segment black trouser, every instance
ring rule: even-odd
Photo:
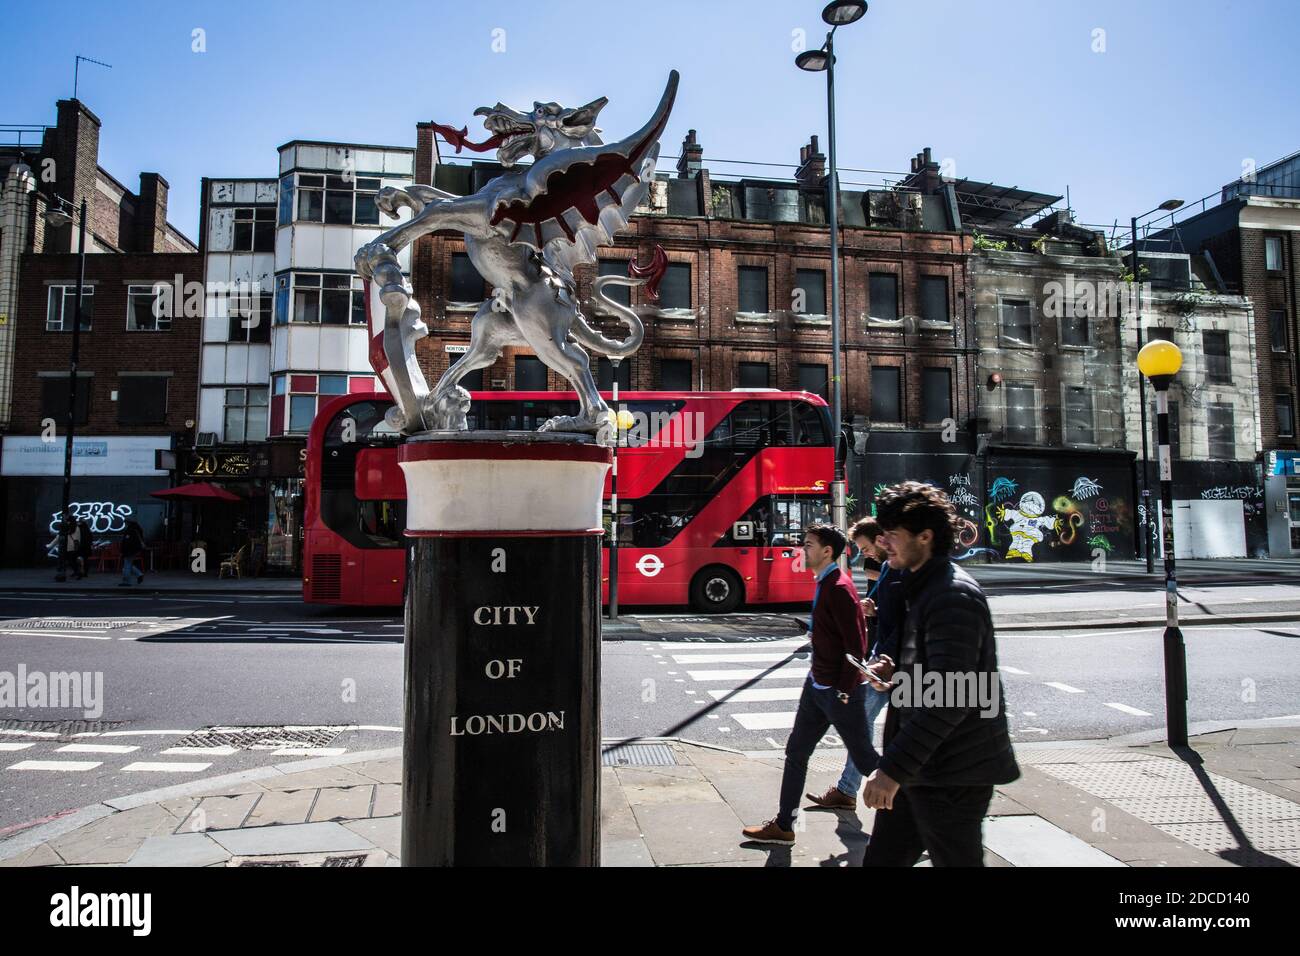
[[[863,863],[866,867],[912,867],[919,860],[923,850],[928,851],[933,866],[983,866],[982,822],[992,799],[994,786],[902,786],[894,797],[892,810],[876,810],[874,825]]]
[[[817,744],[832,725],[842,739],[855,766],[864,774],[869,774],[877,765],[879,758],[870,741],[870,728],[867,722],[865,695],[870,690],[866,683],[859,684],[846,703],[841,703],[836,688],[814,689],[810,676],[805,682],[796,713],[794,725],[787,743],[777,822],[784,829],[791,830],[795,813],[802,798],[806,777],[808,761]]]

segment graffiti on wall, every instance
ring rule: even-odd
[[[126,520],[133,514],[133,510],[129,505],[106,502],[69,502],[69,509],[75,521],[85,520],[94,534],[103,534],[124,531]],[[63,516],[62,509],[52,513],[48,526],[50,533],[56,533]]]

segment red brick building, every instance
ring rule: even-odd
[[[79,268],[77,210],[85,199],[88,221],[76,399],[72,497],[74,515],[88,519],[99,542],[111,538],[128,516],[140,521],[151,540],[163,537],[166,505],[148,493],[171,485],[170,471],[157,467],[156,452],[183,447],[196,416],[200,322],[204,307],[201,259],[194,244],[167,223],[168,182],[157,173],[140,173],[138,190],[133,193],[97,164],[101,121],[79,101],[59,101],[57,125],[46,130],[39,151],[9,152],[4,207],[16,241],[4,243],[7,320],[0,329],[3,450],[0,459],[6,527],[4,561],[23,565],[41,560],[61,506],[62,476],[69,397],[71,349]],[[52,227],[44,214],[54,206],[73,213],[73,223]]]
[[[741,387],[804,389],[828,397],[831,361],[829,229],[826,224],[825,160],[813,136],[792,180],[715,178],[705,166],[692,130],[683,145],[676,178],[658,179],[626,232],[600,253],[599,270],[625,274],[630,258],[648,261],[656,244],[664,248],[670,263],[657,305],[637,289],[630,302],[646,325],[641,351],[619,366],[621,388],[650,390],[725,390]],[[906,186],[841,193],[842,366],[844,418],[867,438],[875,468],[867,475],[860,456],[851,457],[850,495],[860,498],[880,482],[920,474],[911,456],[971,451],[975,411],[969,280],[970,236],[962,233],[958,207],[926,151],[915,159]],[[433,383],[469,341],[470,319],[489,291],[472,270],[459,237],[435,235],[416,242],[411,279],[432,333],[420,346],[425,373]],[[422,124],[417,140],[416,178],[457,194],[471,193],[501,170],[495,163],[440,164],[431,131]],[[466,387],[487,389],[568,388],[524,348],[508,349],[495,365],[466,379]],[[598,328],[606,323],[591,305],[592,269],[577,275],[586,315]],[[597,373],[602,389],[612,385],[611,365],[601,359]],[[623,337],[620,324],[605,325],[606,335]]]

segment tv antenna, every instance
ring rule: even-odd
[[[74,99],[77,99],[77,95],[79,76],[79,67],[81,60],[111,69],[112,65],[81,55],[76,55],[74,63]]]

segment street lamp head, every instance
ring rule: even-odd
[[[59,207],[55,206],[47,208],[43,214],[43,218],[48,225],[53,228],[59,228],[68,225],[73,221],[73,217],[67,212]]]
[[[824,72],[828,66],[829,56],[825,49],[817,49],[803,52],[796,57],[796,64],[800,69],[811,72]]]
[[[1170,199],[1161,203],[1158,209],[1166,211],[1172,211],[1181,207],[1184,203],[1184,201],[1180,199]]]
[[[1180,370],[1182,363],[1182,352],[1174,343],[1164,340],[1154,340],[1144,345],[1138,354],[1137,361],[1140,372],[1155,384],[1160,379],[1168,380]]]
[[[857,21],[867,12],[868,4],[865,0],[833,0],[822,10],[822,19],[828,24],[834,27],[848,24]]]

